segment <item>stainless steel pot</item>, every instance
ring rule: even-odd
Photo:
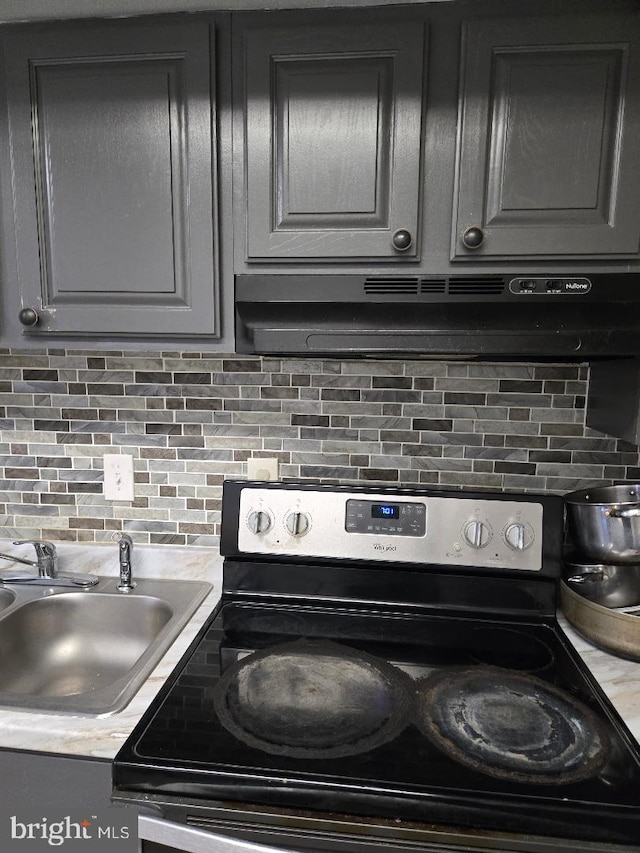
[[[622,563],[640,563],[640,484],[599,487],[572,492],[564,496],[567,515],[568,532],[582,558],[589,562]]]
[[[590,564],[564,563],[564,580],[568,587],[578,594],[602,606],[613,608],[628,607],[640,604],[640,565],[622,564]]]

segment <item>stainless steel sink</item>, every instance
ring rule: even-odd
[[[138,579],[136,589],[126,594],[117,591],[118,578],[101,578],[95,587],[81,591],[16,584],[11,591],[0,589],[0,706],[64,713],[106,715],[121,710],[140,687],[211,589],[210,584],[191,581]]]
[[[8,607],[14,602],[15,598],[14,593],[9,590],[4,589],[0,588],[0,612],[4,610]]]

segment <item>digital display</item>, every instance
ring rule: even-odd
[[[385,519],[383,518],[395,519],[399,518],[399,505],[381,504],[371,504],[371,517],[375,519]]]

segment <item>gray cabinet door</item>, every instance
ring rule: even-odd
[[[211,62],[208,24],[177,21],[168,24],[127,22],[70,26],[6,35],[5,48],[18,266],[22,305],[35,308],[41,320],[29,330],[35,334],[182,335],[218,335],[216,244],[214,234]]]
[[[640,215],[640,15],[615,15],[599,17],[577,16],[552,19],[485,20],[468,22],[464,25],[456,202],[452,240],[452,259],[535,256],[632,257],[639,252]],[[485,239],[475,249],[464,246],[464,231],[474,226],[482,230]]]
[[[417,258],[421,120],[423,81],[424,25],[419,21],[410,23],[316,26],[248,29],[244,38],[245,181],[246,185],[247,260],[347,259]]]

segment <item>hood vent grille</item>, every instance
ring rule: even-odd
[[[453,277],[449,279],[449,295],[498,295],[503,293],[505,285],[504,280],[501,276],[484,276],[480,277]]]
[[[434,278],[430,279],[424,278],[421,281],[420,293],[446,293],[446,278]]]
[[[364,291],[368,294],[418,294],[419,280],[417,277],[398,277],[388,278],[380,277],[378,278],[366,278],[364,286]]]
[[[388,277],[370,277],[365,279],[364,286],[364,293],[371,295],[398,295],[443,294],[447,293],[452,296],[463,295],[501,295],[505,289],[505,279],[501,276],[486,276],[457,276],[433,278],[424,278],[408,276]]]

